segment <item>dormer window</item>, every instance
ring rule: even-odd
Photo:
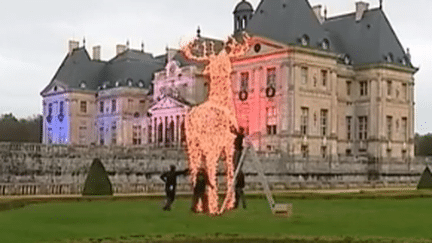
[[[328,39],[323,39],[323,41],[321,43],[321,48],[324,50],[328,50],[330,46],[330,43]]]
[[[116,81],[115,86],[118,87],[120,86],[120,81]]]
[[[80,89],[81,87],[82,89],[86,88],[86,82],[85,81],[81,81],[80,85]]]
[[[56,86],[54,86],[53,90],[55,93],[58,89],[58,87]]]
[[[141,89],[142,88],[144,87],[144,81],[143,80],[139,80],[138,85]]]
[[[345,56],[344,54],[343,60],[344,64],[349,65],[351,64],[351,60],[350,56],[346,54]]]
[[[302,46],[308,46],[309,44],[309,39],[310,41],[308,34],[307,36],[306,34],[302,36],[300,40]]]
[[[130,88],[132,86],[133,82],[134,81],[130,78],[128,79],[127,80],[127,84]]]
[[[394,59],[393,58],[393,54],[391,53],[389,53],[385,58],[388,63],[392,63]]]

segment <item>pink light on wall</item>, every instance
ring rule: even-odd
[[[208,100],[202,104],[193,108],[187,115],[186,120],[186,134],[188,158],[190,173],[191,185],[196,186],[196,177],[200,168],[204,168],[212,186],[207,188],[208,205],[201,205],[195,210],[202,211],[206,208],[211,215],[222,214],[225,210],[234,208],[234,201],[235,197],[233,188],[234,178],[233,151],[235,138],[229,129],[232,127],[238,128],[234,104],[233,103],[230,74],[232,70],[232,66],[230,58],[235,58],[241,56],[247,51],[249,47],[248,43],[249,37],[245,35],[245,40],[243,44],[237,43],[233,38],[229,38],[225,44],[225,48],[217,55],[212,42],[208,47],[206,43],[200,44],[198,40],[192,41],[182,47],[182,50],[186,57],[193,60],[206,63],[206,67],[203,74],[210,76],[210,90]],[[224,155],[224,165],[226,173],[226,179],[227,189],[225,198],[223,204],[224,208],[219,206],[219,200],[216,174],[221,155]],[[195,49],[198,45],[202,45],[202,56],[199,57],[192,54]]]

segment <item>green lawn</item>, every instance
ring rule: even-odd
[[[108,242],[120,242],[123,238],[134,239],[144,239],[143,235],[170,237],[182,235],[204,237],[202,236],[228,235],[240,237],[278,237],[294,235],[299,236],[324,236],[347,237],[365,239],[369,237],[381,237],[422,239],[432,239],[432,198],[416,198],[412,199],[335,199],[331,200],[321,199],[312,200],[290,199],[279,200],[293,203],[293,215],[290,219],[272,216],[265,199],[249,199],[247,210],[240,209],[226,213],[222,216],[212,217],[189,213],[190,199],[180,199],[175,202],[173,210],[169,212],[161,211],[161,200],[113,201],[50,202],[29,205],[25,207],[12,210],[0,211],[0,242],[54,242],[59,239],[63,242],[73,242],[66,239],[87,239],[86,242],[92,242],[89,238],[98,239],[114,238],[120,240]]]

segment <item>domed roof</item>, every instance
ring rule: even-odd
[[[248,10],[253,11],[253,9],[252,5],[248,2],[244,0],[242,0],[235,8],[234,12]]]

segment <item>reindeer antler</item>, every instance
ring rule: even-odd
[[[204,62],[209,60],[209,59],[206,55],[206,51],[205,44],[203,44],[204,46],[204,55],[201,57],[194,56],[192,53],[192,50],[194,46],[194,41],[190,41],[187,45],[184,45],[181,49],[187,59],[188,59],[200,62]]]
[[[250,40],[251,39],[247,33],[244,33],[243,36],[243,43],[238,43],[234,38],[230,37],[229,38],[226,44],[231,50],[228,54],[229,57],[238,57],[243,55],[247,52],[249,48],[249,44]]]

